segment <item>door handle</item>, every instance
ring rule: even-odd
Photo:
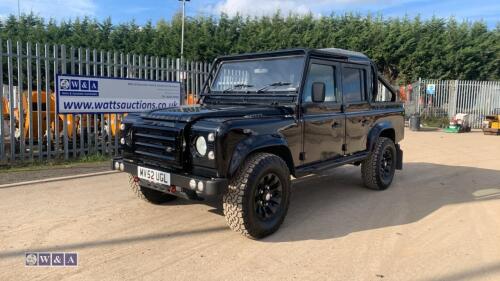
[[[330,127],[335,128],[339,128],[340,127],[340,123],[338,122],[333,122],[332,126]]]

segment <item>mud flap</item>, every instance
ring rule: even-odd
[[[399,144],[396,144],[396,151],[397,155],[396,164],[396,169],[398,170],[402,170],[403,168],[403,151],[401,149]]]

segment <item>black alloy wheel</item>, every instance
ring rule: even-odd
[[[384,151],[383,152],[380,167],[380,172],[381,176],[385,182],[391,181],[393,176],[394,170],[393,164],[394,162],[394,158],[393,151],[390,147],[386,147]]]
[[[261,178],[255,191],[254,198],[254,209],[258,218],[263,221],[271,220],[274,217],[281,207],[283,187],[281,181],[278,176],[273,173],[269,173]]]
[[[362,177],[364,183],[367,188],[375,190],[385,190],[390,186],[394,178],[396,165],[397,153],[394,141],[392,139],[384,137],[379,137],[376,142],[373,149],[370,154],[369,157],[362,161],[361,166]]]

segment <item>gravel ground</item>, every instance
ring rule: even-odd
[[[248,240],[227,228],[218,203],[200,204],[182,200],[161,206],[150,205],[137,199],[128,186],[128,176],[120,173],[103,176],[0,189],[0,280],[398,280],[500,280],[500,137],[485,136],[477,132],[466,134],[446,134],[438,132],[408,132],[402,146],[405,153],[405,170],[398,171],[392,187],[382,192],[370,191],[361,186],[359,167],[347,166],[336,169],[326,176],[314,176],[294,181],[289,213],[281,229],[273,235],[260,241]],[[79,255],[79,266],[75,268],[33,268],[24,266],[25,251],[76,251]]]

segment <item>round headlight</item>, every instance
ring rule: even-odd
[[[203,156],[206,154],[207,150],[207,144],[205,138],[203,136],[199,136],[196,140],[196,149],[199,154]]]
[[[125,124],[121,123],[123,124],[120,124],[120,130],[123,130],[121,131],[125,130]]]

